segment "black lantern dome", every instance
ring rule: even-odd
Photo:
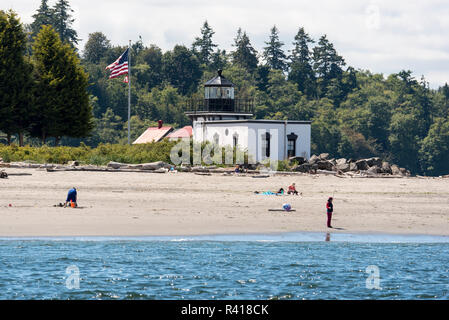
[[[218,70],[218,75],[205,83],[205,104],[209,111],[234,111],[234,84],[222,75],[222,70]]]
[[[205,120],[238,119],[244,119],[252,117],[253,111],[253,99],[235,99],[235,85],[223,76],[222,70],[218,70],[217,76],[211,79],[204,84],[204,99],[190,99],[187,108],[186,115],[192,118],[193,121],[201,119]]]

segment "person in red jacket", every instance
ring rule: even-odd
[[[327,226],[328,228],[332,228],[331,223],[332,216],[333,210],[333,202],[332,204],[333,199],[334,198],[330,197],[329,198],[326,205],[327,211],[327,215],[328,219],[327,220]]]

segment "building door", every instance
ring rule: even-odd
[[[298,137],[296,134],[292,133],[288,135],[287,136],[288,140],[287,141],[287,153],[288,157],[292,157],[296,156],[296,142]]]

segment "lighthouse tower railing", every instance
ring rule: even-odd
[[[187,101],[186,110],[187,113],[203,113],[208,112],[231,113],[237,113],[254,114],[254,100],[250,99],[191,99]]]

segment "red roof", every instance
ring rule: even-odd
[[[168,134],[173,130],[173,128],[169,126],[162,126],[161,128],[155,127],[150,127],[137,138],[133,143],[134,144],[141,144],[146,143],[157,142],[161,140]]]
[[[192,126],[186,126],[184,127],[179,129],[171,133],[166,137],[168,138],[190,138],[193,134],[193,130]]]

